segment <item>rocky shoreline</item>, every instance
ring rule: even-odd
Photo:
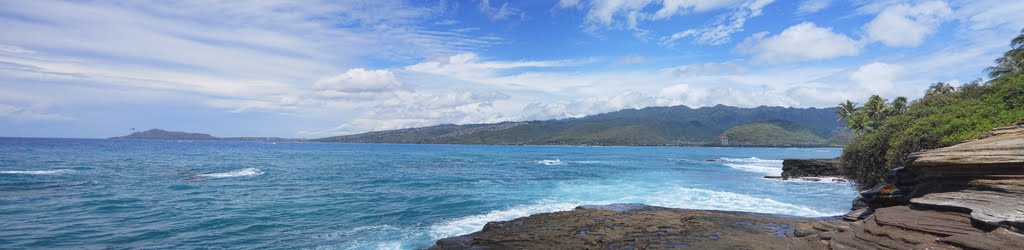
[[[616,204],[604,206],[583,206],[571,211],[539,214],[507,221],[488,223],[480,232],[439,240],[431,249],[663,249],[671,248],[796,249],[1024,249],[1024,124],[996,129],[979,139],[949,147],[915,153],[907,166],[891,171],[882,185],[863,192],[854,201],[851,212],[840,218],[805,218],[749,213],[662,208],[633,204]],[[809,175],[831,171],[827,161],[795,161],[801,170],[792,169],[784,178],[803,178]]]

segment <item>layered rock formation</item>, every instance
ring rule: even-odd
[[[1018,125],[996,129],[980,139],[948,147],[912,154],[911,162],[908,166],[891,171],[883,184],[862,193],[858,200],[864,207],[855,206],[855,211],[848,214],[847,219],[863,219],[849,223],[847,230],[832,239],[830,245],[834,248],[858,247],[917,248],[938,247],[949,248],[1004,249],[1024,249],[1024,193],[1024,126]]]
[[[844,176],[838,159],[783,159],[783,171],[781,175],[783,179],[806,177],[831,177]]]

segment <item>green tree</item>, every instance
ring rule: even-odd
[[[899,97],[898,97],[893,100],[891,105],[892,109],[891,115],[899,115],[904,114],[908,112],[908,99],[905,97],[901,96]]]
[[[840,103],[835,111],[838,117],[837,121],[840,121],[851,118],[858,110],[856,103],[849,100]]]
[[[1024,53],[1018,52],[1012,50],[1007,52],[1004,56],[999,58],[995,60],[996,66],[988,67],[986,70],[992,79],[999,78],[1008,75],[1013,75],[1018,74],[1022,72],[1022,64],[1021,55],[1013,55],[1014,53],[1019,54],[1024,54]]]
[[[888,115],[889,105],[887,104],[887,100],[877,95],[872,95],[864,105],[863,110],[867,116],[873,120],[882,120]]]
[[[991,78],[996,79],[1008,75],[1015,75],[1024,72],[1024,30],[1020,31],[1022,32],[1012,39],[1010,45],[1011,49],[1003,54],[1003,56],[995,60],[996,65],[991,67],[985,68]]]
[[[933,84],[926,90],[926,95],[941,94],[948,94],[954,92],[955,88],[951,85],[943,82],[937,82]]]

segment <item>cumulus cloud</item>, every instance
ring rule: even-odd
[[[489,123],[507,121],[507,117],[497,114],[493,109],[495,102],[506,100],[509,96],[500,92],[453,91],[444,93],[420,93],[403,91],[397,92],[395,97],[383,100],[372,106],[354,118],[334,128],[322,131],[303,131],[299,134],[310,136],[318,136],[348,134],[370,131],[400,129],[445,124]]]
[[[627,90],[619,94],[608,98],[588,97],[570,101],[542,102],[533,102],[524,107],[518,120],[541,120],[567,118],[577,118],[590,115],[615,111],[626,109],[638,109],[655,105],[655,98],[636,91]]]
[[[850,80],[856,84],[874,93],[886,93],[891,91],[894,87],[893,82],[903,70],[902,66],[878,62],[863,65],[850,74]]]
[[[797,14],[800,15],[811,14],[819,12],[827,8],[832,4],[832,0],[806,0],[799,4],[797,10]]]
[[[862,44],[842,34],[836,33],[830,28],[819,27],[812,22],[804,22],[783,30],[780,34],[772,36],[765,32],[757,33],[746,39],[737,47],[736,51],[742,54],[753,55],[755,62],[768,63],[775,63],[796,62],[827,59],[845,56],[859,55]]]
[[[313,87],[315,91],[329,93],[335,92],[348,93],[376,93],[392,91],[402,86],[402,85],[390,70],[369,70],[362,68],[355,68],[349,70],[342,74],[323,78],[315,82]]]
[[[913,5],[907,4],[899,4],[890,6],[884,9],[871,21],[864,26],[868,38],[874,41],[878,41],[888,46],[897,47],[913,47],[921,45],[926,37],[934,32],[943,21],[948,19],[951,15],[952,11],[945,1],[929,1]]]

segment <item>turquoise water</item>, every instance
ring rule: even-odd
[[[761,176],[781,172],[781,158],[836,157],[840,149],[641,147],[489,146],[288,143],[0,138],[0,248],[193,248],[197,247],[244,248],[410,249],[430,246],[435,239],[478,231],[487,221],[506,220],[531,214],[571,209],[577,205],[628,202],[671,207],[744,211],[809,216],[833,216],[845,212],[856,193],[850,184],[770,180]]]

